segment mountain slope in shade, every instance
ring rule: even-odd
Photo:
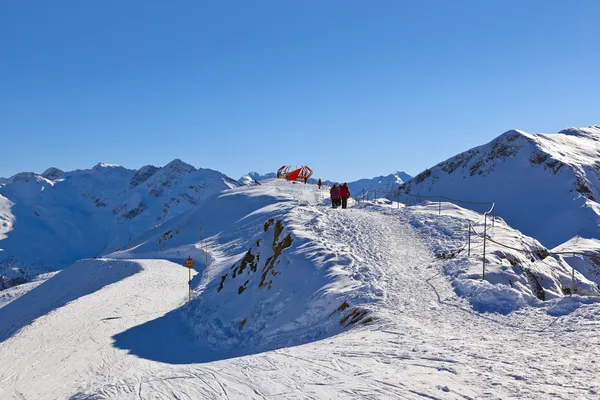
[[[546,246],[554,247],[577,235],[587,238],[600,238],[600,132],[600,125],[587,128],[569,128],[555,134],[530,134],[515,130],[506,132],[489,143],[462,153],[424,171],[401,187],[401,193],[415,195],[442,195],[462,200],[477,201],[494,201],[496,205],[496,215],[502,216],[510,225],[539,240]],[[460,204],[481,211],[476,205]]]
[[[195,206],[205,199],[221,191],[238,186],[237,182],[219,172],[208,169],[198,169],[179,160],[175,160],[161,168],[149,166],[134,170],[101,162],[91,169],[65,172],[52,168],[39,175],[32,173],[20,173],[8,179],[0,188],[0,274],[5,282],[18,277],[27,279],[38,273],[66,266],[81,258],[90,258],[131,244],[132,238]]]

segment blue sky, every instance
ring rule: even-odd
[[[600,89],[599,1],[402,1],[298,0],[248,1],[35,1],[5,0],[0,3],[0,177],[23,171],[41,172],[51,165],[67,170],[90,167],[101,161],[137,168],[146,164],[163,165],[177,157],[196,166],[217,169],[235,178],[251,170],[267,173],[284,164],[312,166],[316,176],[347,181],[403,170],[413,174],[468,148],[487,142],[508,129],[522,129],[531,132],[555,132],[567,126],[586,126],[599,123],[598,105]]]

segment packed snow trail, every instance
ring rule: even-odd
[[[184,267],[165,261],[87,261],[90,269],[111,263],[126,269],[127,275],[93,285],[87,294],[73,293],[56,303],[60,307],[41,315],[0,344],[0,398],[99,399],[340,398],[404,399],[597,398],[600,394],[598,379],[600,356],[599,323],[600,307],[583,307],[565,317],[553,318],[541,310],[525,309],[506,315],[475,313],[466,301],[457,297],[441,269],[442,261],[435,261],[429,240],[419,228],[418,216],[414,212],[366,205],[342,210],[316,204],[321,195],[308,185],[289,185],[280,189],[297,194],[298,204],[289,218],[323,249],[323,253],[355,286],[347,295],[352,302],[369,309],[375,321],[329,338],[299,346],[202,364],[177,314],[170,312],[185,304],[187,275]],[[133,341],[150,351],[162,351],[165,362],[157,362],[125,351]],[[17,300],[31,306],[49,281]],[[0,321],[0,331],[14,329]]]
[[[339,255],[353,261],[349,263],[359,265],[371,276],[364,280],[382,286],[373,288],[374,293],[383,293],[383,307],[377,306],[378,314],[384,318],[379,332],[396,333],[401,349],[409,349],[424,359],[439,362],[438,368],[455,375],[475,391],[474,398],[539,397],[565,398],[599,396],[600,385],[594,377],[600,370],[600,336],[597,332],[599,326],[600,307],[596,307],[560,319],[551,317],[539,310],[525,309],[506,316],[474,312],[465,300],[458,298],[441,270],[442,261],[436,261],[423,240],[412,226],[419,225],[414,214],[408,210],[368,206],[345,210],[328,210],[328,225],[334,228],[327,231],[325,241],[339,240]],[[589,323],[574,329],[568,327],[569,321],[576,321],[577,317],[589,319]]]
[[[82,260],[45,283],[0,310],[0,339],[4,340],[8,329],[16,324],[16,328],[24,328],[0,344],[0,398],[46,399],[51,398],[62,399],[70,397],[78,388],[101,385],[107,377],[127,376],[149,363],[113,346],[112,336],[161,316],[183,304],[187,296],[187,272],[185,267],[162,260],[144,261]],[[173,357],[189,357],[192,346],[185,347],[186,340],[176,320],[162,325],[157,332],[146,331],[145,335],[130,340],[151,341],[151,345],[176,353]],[[31,310],[36,310],[36,315],[26,315]]]

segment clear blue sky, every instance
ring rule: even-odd
[[[308,164],[318,177],[347,181],[389,173],[396,168],[414,174],[461,151],[486,142],[512,128],[535,132],[555,132],[567,126],[585,126],[600,123],[600,1],[505,1],[360,1],[356,0],[156,1],[111,0],[93,1],[38,1],[6,0],[0,1],[0,177],[23,171],[41,172],[50,165],[65,169],[88,168],[101,161],[137,168],[146,164],[163,165],[177,157],[196,166],[217,169],[236,178],[250,170],[273,171],[283,164]]]

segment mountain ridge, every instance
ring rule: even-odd
[[[593,238],[600,238],[600,206],[597,201],[600,196],[600,127],[596,125],[586,128],[568,128],[561,133],[547,134],[538,133],[532,134],[517,130],[506,131],[488,143],[468,150],[439,163],[415,176],[412,180],[401,186],[400,193],[415,195],[441,195],[468,201],[495,201],[497,214],[506,219],[508,223],[550,247],[556,246],[577,235]]]

